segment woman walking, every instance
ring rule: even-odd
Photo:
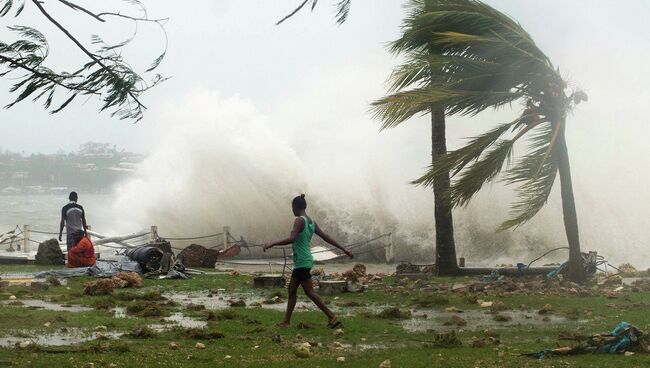
[[[336,316],[326,305],[314,289],[311,277],[311,270],[314,261],[311,251],[311,239],[314,233],[320,237],[326,242],[343,251],[348,257],[353,258],[353,254],[340,245],[327,234],[323,232],[315,222],[307,215],[306,211],[307,205],[304,194],[294,198],[292,202],[292,208],[294,216],[296,216],[291,234],[288,238],[272,243],[267,243],[264,247],[264,251],[275,246],[292,244],[293,252],[293,259],[294,267],[288,289],[288,299],[287,308],[284,320],[278,326],[286,327],[290,326],[291,318],[297,299],[297,290],[301,286],[308,297],[325,313],[328,318],[328,327],[335,328],[341,325]]]

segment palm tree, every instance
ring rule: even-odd
[[[580,281],[586,278],[580,248],[577,218],[573,193],[565,131],[567,113],[576,105],[588,98],[582,91],[568,91],[566,83],[548,58],[536,45],[531,37],[516,21],[487,5],[475,0],[411,0],[410,4],[412,21],[405,30],[400,47],[409,50],[408,59],[393,79],[402,81],[395,93],[375,102],[374,111],[387,128],[397,125],[416,115],[442,109],[449,115],[474,115],[490,107],[496,108],[520,101],[524,106],[521,116],[469,140],[466,146],[437,157],[427,173],[413,183],[436,187],[436,183],[442,175],[450,175],[455,178],[449,189],[447,198],[453,206],[466,205],[485,183],[493,181],[505,167],[506,183],[518,184],[519,199],[513,206],[511,218],[502,224],[501,229],[517,227],[531,219],[546,203],[556,178],[559,173],[565,228],[570,250],[568,273],[572,280]],[[527,153],[510,166],[515,142],[527,145]]]
[[[412,2],[409,12],[402,25],[403,32],[401,37],[390,45],[390,51],[397,55],[405,55],[406,63],[396,68],[390,78],[390,91],[396,94],[387,97],[374,103],[376,110],[376,117],[382,121],[382,130],[396,126],[413,116],[394,114],[391,109],[393,97],[413,90],[434,88],[438,84],[448,82],[448,76],[444,67],[440,64],[435,62],[436,56],[443,51],[440,46],[430,43],[426,32],[421,32],[420,28],[428,14],[428,4],[424,2]],[[456,257],[453,227],[452,206],[449,195],[450,179],[448,172],[438,171],[432,183],[434,195],[434,212],[436,235],[435,258],[436,271],[440,275],[452,275],[457,274],[459,270]],[[421,105],[414,114],[430,114],[431,126],[432,162],[441,159],[447,155],[445,110],[445,106]]]

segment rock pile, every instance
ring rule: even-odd
[[[187,267],[213,268],[217,260],[219,253],[219,251],[215,249],[209,249],[203,246],[196,244],[192,244],[185,248],[178,254],[177,259]]]
[[[41,265],[65,265],[65,259],[58,242],[56,239],[50,239],[46,241],[39,244],[37,253],[35,257],[35,263]]]

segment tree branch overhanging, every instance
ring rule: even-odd
[[[4,65],[7,69],[0,72],[0,78],[22,69],[24,73],[9,91],[18,93],[17,98],[5,107],[9,108],[33,94],[35,101],[46,95],[45,108],[49,108],[56,90],[63,89],[73,92],[72,96],[50,113],[55,113],[66,107],[78,94],[90,96],[95,95],[102,95],[103,104],[99,111],[112,109],[111,116],[118,115],[120,119],[131,119],[137,122],[142,118],[146,106],[140,101],[140,94],[167,79],[156,73],[148,83],[123,59],[121,49],[132,41],[137,36],[138,22],[151,22],[160,26],[165,37],[165,49],[144,72],[149,73],[158,67],[166,54],[168,40],[163,24],[168,19],[149,19],[145,8],[136,0],[132,2],[141,5],[143,15],[135,16],[112,11],[94,12],[70,0],[54,0],[71,9],[85,14],[100,22],[107,22],[109,17],[126,19],[134,22],[135,28],[133,36],[117,44],[107,44],[98,36],[93,36],[93,43],[101,43],[102,47],[94,52],[87,47],[69,30],[59,22],[45,7],[46,2],[41,0],[0,0],[0,17],[6,16],[14,8],[18,8],[14,16],[20,15],[26,2],[34,5],[45,18],[62,32],[90,60],[81,66],[76,67],[74,73],[56,72],[44,66],[48,53],[48,45],[45,36],[36,29],[21,25],[8,28],[19,33],[20,38],[12,43],[5,43],[0,40],[0,66]]]

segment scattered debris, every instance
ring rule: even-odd
[[[200,349],[204,349],[206,348],[205,344],[198,342],[195,344],[195,348]]]
[[[548,304],[545,304],[538,312],[538,314],[543,315],[549,314],[553,312],[553,308],[552,305]]]
[[[35,291],[45,291],[49,289],[49,284],[44,282],[31,282],[30,284],[30,288]]]
[[[342,356],[341,357],[337,357],[336,360],[339,363],[344,363],[346,360],[346,358]]]
[[[168,349],[174,350],[178,350],[180,347],[178,343],[174,342],[170,342],[168,346],[170,348]]]
[[[262,302],[264,304],[278,304],[283,302],[284,301],[280,297],[276,295],[271,298],[267,299]]]
[[[126,309],[127,313],[137,316],[142,317],[159,317],[168,316],[170,313],[167,305],[153,301],[137,301],[129,305]]]
[[[363,284],[353,281],[347,281],[347,290],[348,292],[357,293],[362,292],[365,290],[365,286]]]
[[[454,330],[448,332],[438,333],[435,336],[434,340],[426,345],[433,347],[455,347],[463,345],[461,341]]]
[[[139,274],[135,272],[120,272],[110,278],[105,278],[92,281],[85,284],[84,294],[96,296],[99,295],[108,295],[113,293],[114,289],[121,288],[136,287],[141,287],[143,281]]]
[[[391,368],[392,366],[391,361],[388,359],[387,359],[380,363],[379,368]]]
[[[463,313],[464,311],[454,306],[446,308],[445,307],[445,311],[451,313]]]
[[[403,311],[396,307],[392,307],[384,309],[377,316],[384,319],[410,319],[412,316],[411,312],[407,310]]]
[[[359,277],[361,277],[366,276],[367,270],[366,266],[363,264],[359,263],[355,265],[352,270]]]
[[[29,340],[25,340],[17,344],[17,346],[21,349],[26,349],[36,344],[33,342]]]
[[[213,331],[206,331],[205,329],[197,328],[189,328],[187,329],[181,330],[181,335],[183,338],[197,340],[212,340],[221,339],[225,337],[224,333]]]
[[[131,337],[138,338],[151,338],[155,336],[155,331],[149,327],[147,326],[143,326],[145,327],[138,327],[132,330],[130,334]]]
[[[620,272],[626,274],[633,274],[638,272],[636,268],[629,263],[625,263],[618,266],[619,273]]]
[[[116,285],[116,288],[127,288],[131,287],[138,288],[142,286],[143,282],[142,277],[138,273],[134,272],[120,272],[115,275],[111,278]],[[117,285],[121,285],[119,287]]]
[[[257,288],[277,288],[284,287],[286,283],[286,279],[280,274],[268,274],[264,275],[260,275],[253,278],[253,286]]]
[[[309,358],[311,355],[310,347],[309,346],[307,342],[305,346],[304,344],[299,346],[294,350],[294,354],[299,358]]]
[[[620,321],[611,332],[585,336],[572,334],[559,336],[558,340],[569,340],[578,342],[578,345],[570,345],[557,347],[553,349],[546,349],[539,352],[523,354],[523,355],[539,359],[542,359],[556,355],[592,354],[595,353],[608,353],[610,354],[627,352],[632,353],[625,356],[629,356],[637,352],[647,352],[648,346],[648,335],[634,326],[624,321]]]
[[[356,300],[346,300],[348,301],[337,302],[334,304],[340,307],[360,307],[368,305],[365,302]]]
[[[232,299],[228,301],[230,307],[244,307],[246,306],[246,302],[242,299]]]
[[[490,307],[490,311],[491,313],[495,313],[512,309],[507,306],[502,301],[498,300],[494,301],[493,301]]]
[[[477,302],[481,308],[488,308],[492,307],[493,303],[492,301],[484,301],[479,299]]]
[[[95,296],[102,295],[108,295],[113,293],[115,286],[111,279],[100,279],[98,280],[92,281],[85,284],[84,294],[89,295]]]
[[[485,338],[481,338],[474,336],[473,336],[471,340],[470,346],[476,348],[481,348],[486,346],[486,343]]]
[[[499,322],[507,322],[512,320],[512,317],[508,315],[506,315],[499,313],[495,313],[492,318],[496,321]]]
[[[46,282],[52,286],[61,286],[62,284],[60,280],[55,276],[53,275],[51,275],[46,278]]]
[[[309,322],[304,322],[302,321],[298,323],[296,327],[298,329],[310,329],[314,328],[314,326],[313,324]]]
[[[442,325],[449,326],[455,326],[462,327],[467,325],[467,321],[461,317],[453,315]]]

